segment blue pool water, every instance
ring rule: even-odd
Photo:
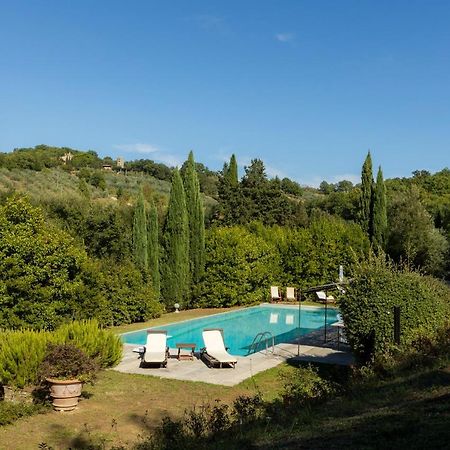
[[[225,343],[231,354],[244,356],[248,354],[253,340],[258,333],[268,331],[274,336],[276,344],[292,341],[297,337],[308,333],[324,326],[324,308],[316,307],[301,307],[300,329],[299,325],[299,308],[294,306],[285,306],[262,305],[254,307],[224,313],[217,314],[200,318],[153,328],[168,330],[168,346],[174,349],[176,343],[184,342],[195,343],[197,347],[197,351],[204,346],[202,332],[203,328],[223,328],[224,332]],[[131,344],[146,345],[146,329],[122,334],[122,342]],[[327,317],[327,325],[337,321],[337,310],[333,308],[328,308]]]

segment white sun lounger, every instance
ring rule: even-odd
[[[287,287],[286,290],[286,300],[289,301],[295,301],[297,300],[296,291],[294,287]]]
[[[318,300],[323,302],[326,303],[332,303],[336,300],[335,299],[332,295],[328,296],[327,295],[324,291],[317,291],[316,293]]]
[[[166,367],[167,363],[168,356],[167,337],[167,330],[147,330],[147,339],[146,344],[143,349],[144,350],[140,355],[143,364],[158,364],[162,367]]]
[[[206,361],[210,368],[217,364],[221,369],[224,364],[231,365],[234,369],[237,360],[234,356],[229,354],[224,344],[223,329],[219,328],[212,328],[210,329],[204,329],[202,333],[205,346],[201,351],[201,355]]]
[[[283,300],[282,299],[280,293],[279,287],[277,286],[271,286],[270,289],[271,302],[275,302]]]

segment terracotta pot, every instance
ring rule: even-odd
[[[50,394],[52,398],[52,403],[55,410],[60,411],[70,411],[76,408],[78,403],[78,400],[81,394],[82,384],[83,383],[76,379],[70,380],[61,380],[48,378],[47,380],[50,384]]]

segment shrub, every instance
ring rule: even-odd
[[[276,251],[279,256],[281,266],[280,270],[281,274],[275,282],[279,285],[292,285],[302,289],[327,283],[337,279],[339,265],[344,265],[347,276],[351,277],[353,268],[358,260],[365,258],[369,251],[369,240],[362,231],[359,225],[346,222],[340,219],[324,215],[314,219],[308,228],[291,229],[277,226],[271,227],[263,227],[257,224],[252,224],[250,228],[255,233],[276,247]]]
[[[96,373],[99,369],[98,363],[92,358],[73,344],[54,344],[50,343],[47,346],[44,358],[39,366],[38,373],[38,378],[42,382],[49,378],[63,380],[68,380],[77,379],[83,382],[92,381],[95,377]]]
[[[442,328],[448,320],[450,312],[450,289],[443,283],[430,277],[424,276],[407,268],[400,268],[389,262],[385,262],[384,256],[370,258],[361,264],[356,272],[353,280],[340,304],[347,330],[348,339],[356,355],[361,362],[366,362],[378,357],[393,349],[393,306],[401,306],[401,347],[407,347],[420,336],[433,337],[438,329]]]
[[[115,325],[149,320],[151,318],[158,317],[163,313],[163,308],[160,302],[156,299],[152,284],[134,265],[129,262],[124,262],[119,265],[111,263],[108,266],[106,260],[101,268],[102,274],[99,281],[100,289],[104,294],[108,303],[109,311],[112,317],[111,325]]]
[[[205,274],[199,289],[200,299],[197,306],[217,307],[252,304],[264,300],[267,295],[267,287],[277,279],[280,268],[279,257],[274,246],[263,239],[251,233],[244,228],[238,226],[229,228],[216,228],[208,230],[206,237],[206,261]]]
[[[318,369],[310,365],[307,367],[300,367],[293,370],[284,370],[280,375],[284,382],[283,391],[281,395],[284,405],[288,407],[292,406],[296,408],[300,405],[304,405],[307,403],[316,402],[327,398],[336,392],[335,384],[324,379],[318,374]]]
[[[121,339],[111,331],[100,329],[96,320],[80,322],[75,322],[63,326],[55,332],[26,330],[6,331],[0,331],[0,384],[21,388],[27,385],[32,385],[38,383],[38,369],[45,356],[46,349],[48,344],[71,344],[82,350],[90,357],[95,358],[101,367],[112,367],[120,361],[122,349]]]
[[[88,356],[97,360],[101,367],[110,367],[116,365],[120,360],[122,356],[122,343],[119,336],[108,330],[102,329],[95,318],[91,320],[75,321],[61,326],[55,333],[56,341],[61,343],[72,344],[83,350]]]
[[[48,343],[52,341],[53,337],[51,333],[43,331],[18,330],[16,331],[0,331],[0,384],[8,385],[21,388],[27,385],[31,385],[37,383],[37,376],[38,368],[45,355],[45,349]]]
[[[28,416],[34,414],[43,410],[45,408],[41,405],[35,404],[29,404],[12,402],[0,401],[0,427],[8,424],[12,423],[20,418]]]
[[[27,200],[18,196],[12,196],[0,210],[0,327],[16,328],[25,327],[55,329],[64,319],[72,316],[74,305],[79,297],[81,284],[79,278],[86,255],[66,233],[46,224],[41,210],[32,206]]]

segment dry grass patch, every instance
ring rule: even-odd
[[[13,424],[0,429],[0,449],[35,449],[43,442],[55,449],[83,448],[87,441],[103,442],[106,449],[113,445],[127,445],[138,440],[139,435],[153,429],[164,416],[181,417],[185,409],[205,403],[213,403],[218,399],[229,404],[239,395],[251,395],[259,391],[268,399],[273,398],[281,385],[277,376],[279,367],[262,373],[234,387],[227,387],[203,383],[164,379],[152,376],[143,375],[125,374],[110,370],[103,372],[94,386],[85,386],[84,395],[76,411],[65,413],[51,412],[22,419]]]

